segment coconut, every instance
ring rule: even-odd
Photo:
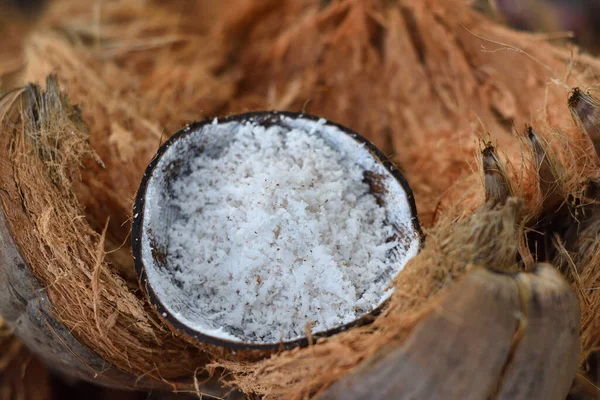
[[[19,76],[11,73],[11,82],[43,82],[50,73],[58,74],[62,90],[51,80],[44,90],[34,84],[3,97],[1,148],[2,209],[4,214],[1,313],[22,339],[49,363],[71,374],[109,385],[159,387],[175,390],[209,391],[208,375],[224,372],[223,383],[264,398],[300,399],[321,395],[337,381],[362,368],[368,369],[387,348],[401,359],[416,341],[419,325],[434,317],[431,306],[444,310],[455,298],[457,285],[488,278],[491,270],[503,272],[501,281],[534,279],[530,274],[546,270],[535,263],[549,261],[559,267],[581,300],[582,356],[595,349],[593,311],[597,269],[591,262],[583,275],[569,262],[587,239],[574,232],[568,242],[562,224],[565,211],[588,211],[581,200],[598,167],[592,144],[571,118],[566,99],[571,87],[590,83],[599,66],[597,59],[551,44],[539,35],[515,32],[492,22],[458,2],[343,1],[319,4],[311,1],[259,2],[236,0],[205,4],[110,1],[94,11],[82,2],[54,1],[16,59],[27,61]],[[145,169],[166,135],[195,120],[259,109],[305,111],[339,122],[364,135],[398,164],[411,184],[428,244],[396,277],[394,294],[374,322],[314,341],[312,346],[285,350],[256,361],[240,361],[215,350],[200,349],[194,339],[174,333],[137,288],[135,269],[127,245],[135,193]],[[565,362],[556,381],[559,394],[572,374],[572,354],[545,352]],[[517,348],[502,353],[522,365],[527,359],[546,360],[533,351],[522,357]],[[479,162],[479,138],[493,142],[495,153]],[[571,308],[555,305],[542,313],[548,322],[559,313],[575,315]],[[516,317],[511,288],[499,315]],[[535,275],[562,294],[565,287],[550,274]],[[539,145],[512,126],[533,125]],[[16,308],[13,286],[29,302]],[[447,359],[463,360],[458,352],[440,352]],[[536,340],[527,339],[525,349],[536,349]],[[499,377],[487,371],[485,385]],[[473,326],[483,326],[488,319],[477,318]],[[519,145],[529,141],[538,152]],[[572,350],[573,340],[559,348]],[[506,364],[505,378],[515,369]],[[481,182],[497,182],[496,190]],[[550,241],[535,238],[542,231]]]
[[[202,341],[235,348],[267,349],[292,348],[373,320],[391,293],[388,288],[393,278],[419,250],[421,235],[411,191],[405,179],[381,153],[362,137],[344,127],[304,114],[259,112],[206,121],[186,127],[162,146],[145,172],[134,209],[132,244],[141,284],[160,313],[178,330]]]

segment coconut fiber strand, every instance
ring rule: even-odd
[[[192,377],[207,365],[210,372],[225,372],[226,381],[249,394],[285,399],[314,397],[390,343],[399,343],[430,311],[427,300],[475,266],[509,271],[527,267],[532,260],[555,262],[581,298],[583,369],[586,357],[598,344],[598,297],[597,238],[590,233],[591,245],[576,232],[569,235],[555,217],[569,218],[571,206],[595,197],[582,185],[597,178],[598,161],[591,142],[570,114],[567,99],[575,86],[587,88],[600,68],[600,61],[534,34],[518,33],[488,20],[461,1],[402,1],[230,0],[217,2],[117,0],[94,3],[60,0],[52,2],[15,52],[2,84],[37,82],[5,97],[1,147],[2,206],[10,229],[20,252],[46,290],[55,316],[78,341],[118,370],[131,374],[134,384],[193,390]],[[169,331],[138,291],[133,264],[127,244],[133,198],[144,169],[168,134],[195,120],[259,109],[303,110],[343,124],[370,139],[402,168],[414,191],[420,218],[428,234],[426,247],[397,277],[391,304],[373,324],[341,333],[307,348],[282,352],[262,361],[241,362],[213,348],[201,349]],[[479,162],[482,139],[495,144],[511,198],[487,204]],[[551,241],[542,243],[534,232],[548,230]],[[535,126],[535,135],[524,134],[526,123]],[[592,213],[593,207],[576,207],[581,211]],[[591,255],[578,257],[584,246]]]

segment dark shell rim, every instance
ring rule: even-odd
[[[175,133],[160,147],[150,162],[145,171],[135,198],[133,214],[131,243],[135,267],[140,287],[160,316],[167,321],[176,332],[181,332],[198,341],[234,349],[253,350],[280,350],[306,346],[310,343],[307,337],[274,343],[260,343],[236,342],[208,335],[191,328],[175,318],[163,304],[154,291],[148,279],[141,255],[142,250],[141,241],[145,200],[145,196],[150,178],[156,166],[164,154],[172,144],[191,133],[195,132],[204,126],[213,123],[213,119],[207,119],[189,125]],[[262,125],[268,125],[275,118],[287,117],[294,119],[305,119],[314,121],[325,120],[325,125],[333,126],[348,135],[360,144],[364,144],[367,149],[374,157],[400,184],[405,192],[411,213],[411,222],[418,235],[420,251],[423,245],[424,236],[419,223],[415,200],[411,189],[406,179],[381,151],[365,138],[344,126],[320,117],[303,113],[284,111],[255,111],[218,118],[218,123],[237,122],[252,120]],[[390,299],[386,299],[373,310],[348,323],[312,335],[313,341],[334,335],[352,328],[370,323],[380,314]]]

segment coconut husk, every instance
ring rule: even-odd
[[[93,365],[86,372],[107,384],[160,386],[194,391],[192,378],[207,365],[208,373],[224,373],[227,383],[249,394],[268,398],[299,399],[315,396],[387,346],[401,344],[417,324],[428,316],[428,303],[462,278],[473,264],[492,270],[520,271],[528,249],[526,236],[553,208],[543,202],[558,189],[541,181],[539,154],[523,145],[529,139],[513,128],[533,123],[545,149],[552,150],[566,175],[560,177],[560,195],[574,192],[583,176],[592,176],[595,170],[591,141],[574,124],[565,101],[572,86],[591,83],[600,66],[600,62],[577,51],[551,44],[542,36],[512,31],[469,9],[463,1],[289,1],[157,2],[113,0],[94,6],[66,0],[53,2],[19,54],[27,62],[19,77],[21,82],[42,82],[55,73],[62,89],[52,77],[43,88],[33,85],[5,97],[1,158],[4,215],[22,258],[44,290],[41,299],[46,318],[72,337],[68,349],[112,366],[106,370]],[[368,138],[397,162],[413,187],[422,223],[427,229],[427,246],[394,281],[397,290],[383,314],[372,324],[350,330],[306,348],[286,351],[252,364],[202,351],[169,330],[137,291],[132,260],[126,246],[133,197],[144,169],[161,143],[173,131],[191,120],[257,109],[307,111],[346,125]],[[491,141],[503,154],[501,161],[513,196],[493,194],[503,199],[485,202],[485,185],[479,162],[480,140]],[[591,289],[598,270],[592,267],[585,283],[573,279],[575,288]],[[593,340],[582,339],[584,355],[594,348]],[[584,302],[582,320],[593,315]]]
[[[331,387],[319,400],[348,399],[426,398],[431,399],[444,398],[477,399],[491,397],[501,399],[564,399],[569,392],[578,361],[578,326],[579,322],[577,297],[555,268],[548,264],[536,266],[531,273],[506,274],[475,267],[462,279],[434,301],[430,302],[432,316],[421,322],[399,348],[387,347],[377,356]],[[457,354],[473,362],[456,363]],[[477,380],[465,380],[464,376],[478,375]],[[514,318],[515,313],[522,316],[518,319]],[[564,346],[555,346],[559,340]]]
[[[44,92],[36,85],[8,93],[0,106],[3,117],[3,156],[6,161],[2,166],[4,221],[0,236],[7,249],[2,255],[2,313],[15,327],[16,333],[53,368],[79,378],[87,378],[108,386],[152,389],[158,387],[178,388],[176,379],[184,379],[180,386],[194,392],[194,378],[205,382],[208,377],[197,368],[206,363],[207,357],[199,348],[189,348],[184,340],[175,338],[145,303],[128,288],[123,279],[110,270],[109,264],[104,260],[106,229],[100,234],[93,231],[81,215],[82,211],[74,193],[74,184],[80,184],[79,168],[84,157],[99,161],[89,146],[89,138],[78,109],[70,105],[66,96],[59,91],[55,77],[50,75]],[[206,382],[201,393],[221,395],[225,392]],[[11,248],[13,238],[28,238]],[[58,306],[66,303],[77,304],[68,308]],[[22,206],[6,207],[15,201]],[[29,260],[45,260],[41,265]],[[87,317],[93,325],[83,323]],[[99,348],[107,353],[101,354]]]

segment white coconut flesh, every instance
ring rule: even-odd
[[[348,134],[325,121],[277,115],[276,123],[262,124],[250,117],[246,121],[214,122],[192,130],[174,142],[162,155],[148,180],[143,213],[141,256],[149,284],[168,313],[188,328],[209,337],[239,343],[274,344],[306,337],[308,329],[317,334],[352,322],[375,309],[391,295],[391,281],[411,258],[417,254],[420,239],[414,225],[410,204],[404,188],[364,145]],[[368,183],[377,180],[378,194]]]

